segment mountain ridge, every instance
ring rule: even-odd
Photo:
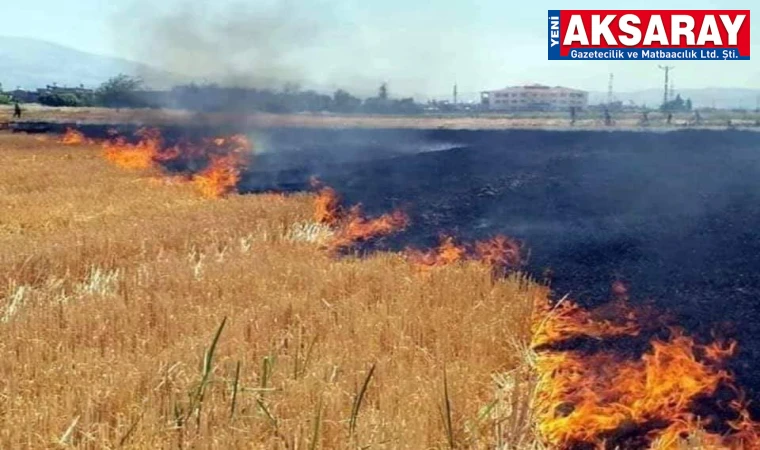
[[[95,88],[112,77],[121,73],[143,78],[146,87],[154,89],[166,89],[174,85],[190,82],[190,78],[171,73],[146,64],[116,57],[95,54],[35,38],[4,36],[0,35],[0,82],[5,90],[22,89],[32,90],[54,84],[62,86],[84,86],[88,88]],[[720,87],[706,87],[675,90],[685,99],[690,98],[695,107],[739,108],[754,109],[760,106],[760,89]],[[662,101],[662,88],[615,92],[612,97],[626,104],[632,103],[658,108]],[[589,104],[606,103],[607,92],[590,91]],[[477,102],[480,96],[475,92],[460,92],[460,100]],[[450,96],[428,96],[419,94],[414,96],[417,101],[435,98],[444,99]],[[314,90],[330,93],[334,90],[323,87]]]
[[[168,87],[175,76],[169,73],[145,64],[121,58],[94,54],[58,44],[33,38],[6,36],[0,36],[0,82],[5,90],[20,89],[34,89],[54,84],[62,86],[83,86],[89,88],[95,88],[108,79],[121,73],[129,75],[142,77],[148,86],[155,88]]]

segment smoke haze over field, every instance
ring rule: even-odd
[[[441,36],[437,30],[391,24],[381,35],[363,25],[372,22],[372,13],[335,2],[312,2],[307,6],[293,0],[280,0],[253,4],[240,2],[211,7],[185,1],[170,8],[148,8],[146,2],[138,1],[124,14],[119,16],[120,33],[126,28],[128,38],[120,40],[123,51],[133,59],[140,60],[188,79],[245,87],[281,87],[287,83],[294,83],[306,88],[336,89],[341,88],[365,95],[372,95],[383,81],[391,80],[397,93],[424,95],[433,86],[428,86],[431,72],[441,74],[446,86],[456,77],[452,64],[466,63],[472,69],[478,62],[467,51],[473,47],[471,35],[453,29]],[[432,52],[428,44],[434,41],[437,48]],[[426,71],[414,69],[422,64]],[[394,35],[403,36],[403,42]]]
[[[125,50],[173,73],[193,79],[245,87],[263,87],[280,86],[285,82],[301,82],[304,78],[304,66],[298,60],[299,55],[308,51],[308,45],[319,37],[320,25],[307,16],[300,13],[294,0],[286,0],[270,6],[253,5],[241,3],[228,5],[223,9],[209,7],[188,1],[179,7],[165,10],[144,8],[142,1],[130,10],[135,14],[129,14],[129,39],[124,40]]]
[[[374,94],[382,81],[389,82],[391,96],[449,96],[453,84],[457,81],[461,98],[471,98],[481,90],[532,82],[575,87],[592,91],[606,91],[608,73],[614,72],[616,92],[658,89],[663,83],[656,61],[548,61],[546,53],[546,11],[557,7],[556,2],[513,3],[500,0],[484,0],[476,5],[465,0],[443,0],[436,2],[389,0],[270,0],[162,1],[132,0],[59,2],[52,0],[28,0],[24,2],[1,2],[0,17],[24,17],[4,24],[3,34],[36,38],[94,53],[122,57],[174,72],[179,80],[214,81],[227,84],[282,87],[287,82],[300,83],[302,87],[328,91],[341,87],[361,96]],[[709,87],[755,88],[760,74],[760,64],[757,58],[747,61],[677,61],[673,77],[677,89]],[[725,5],[702,0],[671,0],[664,2],[644,0],[635,6],[639,9],[712,9],[716,8],[751,9],[754,3],[744,0]],[[610,9],[610,4],[595,0],[579,0],[571,6],[578,9]],[[760,35],[752,35],[756,44]]]
[[[475,9],[469,3],[449,0],[436,7],[394,0],[356,3],[345,0],[270,0],[261,2],[221,1],[212,5],[180,0],[171,1],[158,8],[142,0],[136,0],[126,13],[119,15],[119,22],[128,24],[127,33],[119,40],[130,57],[195,80],[250,87],[281,87],[287,83],[298,83],[303,87],[324,90],[343,88],[360,95],[372,95],[383,81],[389,81],[392,95],[437,96],[448,95],[454,82],[459,82],[461,98],[473,98],[479,90],[532,82],[569,85],[590,90],[605,89],[608,71],[619,71],[616,81],[619,90],[659,87],[662,75],[654,63],[597,61],[582,63],[574,61],[547,61],[544,23],[546,8],[537,6],[529,8],[497,6],[489,2]],[[715,70],[714,81],[722,78],[731,85],[749,87],[755,63],[733,62],[743,70],[720,70],[719,63],[680,62],[674,76],[679,88],[688,88],[689,78],[696,86],[703,87],[704,78],[694,75]]]

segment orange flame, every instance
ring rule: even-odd
[[[153,167],[161,151],[163,142],[160,132],[156,129],[141,129],[136,134],[141,138],[138,143],[134,144],[129,143],[125,138],[120,136],[103,142],[104,155],[106,159],[116,164],[121,167],[129,169],[145,169]]]
[[[425,251],[409,248],[405,250],[405,255],[408,260],[417,265],[424,267],[435,267],[449,265],[467,259],[467,249],[463,246],[456,244],[454,238],[447,236],[441,238],[441,244],[436,248]]]
[[[315,201],[314,218],[316,222],[328,225],[334,228],[334,235],[326,247],[334,254],[352,247],[356,244],[392,234],[401,230],[409,225],[409,217],[402,210],[396,210],[376,218],[366,218],[361,210],[361,205],[355,205],[346,211],[341,205],[341,198],[334,189],[324,185],[315,178],[311,178],[312,187],[319,189]]]
[[[346,217],[339,222],[339,227],[335,235],[328,246],[332,252],[338,252],[349,248],[360,242],[365,242],[380,237],[390,235],[405,228],[409,222],[409,218],[404,212],[397,210],[379,217],[370,219],[365,217],[361,211],[360,205],[354,205],[349,211]]]
[[[457,244],[452,237],[442,237],[440,245],[436,248],[425,251],[407,248],[404,253],[407,259],[413,263],[422,267],[440,267],[467,260],[480,262],[491,268],[496,272],[502,274],[511,269],[519,268],[523,264],[520,243],[503,235],[499,235],[489,239],[475,242],[473,245]]]
[[[91,140],[87,139],[83,133],[75,129],[68,127],[59,142],[65,145],[78,145],[89,144],[93,143]]]
[[[674,449],[680,438],[710,423],[711,418],[698,417],[692,410],[695,399],[713,395],[720,386],[733,386],[732,376],[723,366],[736,350],[736,342],[699,344],[678,328],[664,326],[666,320],[650,307],[633,308],[626,303],[627,290],[621,282],[612,288],[618,299],[602,309],[587,311],[570,301],[564,301],[551,310],[546,303],[539,306],[540,315],[535,319],[533,346],[537,353],[536,366],[539,377],[536,406],[539,432],[550,446],[565,449],[591,445],[600,448],[615,448],[618,440],[637,432],[650,443],[659,438],[658,449]],[[741,401],[730,405],[739,420],[729,423],[736,432],[724,437],[708,433],[708,440],[721,448],[759,448],[745,445],[750,442],[758,446],[758,425],[753,423]],[[628,355],[604,346],[620,339],[640,337],[644,331],[667,330],[668,338],[654,336],[641,356]],[[584,341],[592,342],[591,348],[571,344]],[[633,448],[648,448],[642,443]]]
[[[130,169],[143,169],[159,167],[159,163],[177,162],[188,167],[203,167],[190,178],[204,196],[216,198],[235,192],[243,169],[252,150],[252,145],[244,135],[235,135],[228,137],[218,137],[197,143],[183,142],[170,147],[166,146],[159,130],[155,129],[141,129],[136,133],[140,140],[133,145],[114,131],[109,131],[111,138],[103,143],[105,157],[119,166]]]
[[[241,177],[241,171],[246,165],[246,156],[250,154],[252,147],[248,139],[242,135],[235,135],[228,138],[218,137],[211,140],[206,148],[200,152],[209,154],[209,164],[207,168],[193,178],[193,181],[203,195],[210,198],[219,198],[235,192]]]
[[[336,225],[340,220],[342,213],[340,203],[340,197],[334,189],[329,187],[323,187],[319,191],[315,200],[315,209],[314,218],[317,223],[329,225]]]
[[[479,241],[475,243],[474,248],[475,259],[480,261],[497,271],[502,272],[512,268],[517,268],[521,266],[523,262],[521,255],[521,248],[519,243],[512,239],[502,235],[499,235],[495,237],[484,241]]]
[[[211,162],[208,168],[199,174],[193,177],[193,181],[203,195],[210,198],[217,198],[225,196],[236,191],[236,186],[240,179],[240,169],[242,162],[238,155],[232,154],[222,157],[212,157]]]

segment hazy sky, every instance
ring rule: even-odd
[[[615,89],[619,91],[661,87],[662,74],[656,62],[548,61],[546,46],[547,9],[610,9],[610,2],[592,1],[439,0],[435,1],[409,0],[225,0],[203,1],[175,0],[72,0],[5,0],[0,3],[0,17],[4,18],[0,35],[35,37],[90,52],[128,58],[181,73],[210,75],[224,71],[232,80],[255,76],[298,81],[304,86],[333,87],[339,85],[358,90],[388,80],[393,95],[447,95],[455,79],[464,93],[530,82],[567,85],[590,90],[605,91],[609,72],[615,73]],[[760,88],[760,53],[756,53],[751,61],[715,61],[673,62],[678,67],[673,73],[676,89],[720,86]],[[636,9],[750,9],[756,1],[641,1],[635,2]],[[753,51],[760,52],[760,20],[755,14],[752,20]]]

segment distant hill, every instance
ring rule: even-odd
[[[758,99],[760,95],[760,89],[730,88],[703,88],[699,89],[676,89],[676,94],[680,94],[683,99],[691,98],[694,107],[738,108],[755,109],[758,105]],[[646,90],[615,93],[614,98],[627,104],[631,101],[638,105],[646,105],[652,108],[657,108],[662,103],[663,95],[662,89],[650,89]],[[607,92],[590,92],[589,97],[589,104],[603,103],[607,101]]]
[[[11,37],[0,36],[0,82],[6,91],[19,87],[23,89],[34,89],[55,83],[60,86],[78,86],[82,84],[86,87],[96,87],[109,78],[120,73],[142,76],[149,86],[159,88],[168,86],[175,77],[167,73],[143,64],[117,58],[93,54],[48,42],[29,38]]]

